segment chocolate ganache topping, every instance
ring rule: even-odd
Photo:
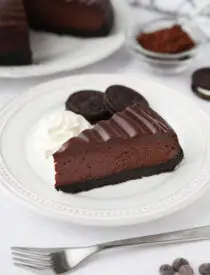
[[[129,107],[123,112],[115,114],[109,121],[102,121],[97,124],[93,129],[86,130],[79,135],[79,138],[87,142],[94,142],[107,141],[113,137],[117,137],[126,139],[129,138],[133,138],[140,135],[149,135],[154,134],[158,132],[162,133],[167,132],[171,127],[165,123],[156,113],[155,116],[158,118],[154,118],[154,111],[152,109],[139,107],[137,103],[134,105]]]
[[[171,131],[173,132],[172,128],[153,110],[149,108],[144,108],[137,103],[131,106],[127,107],[124,111],[117,113],[110,119],[106,121],[102,121],[95,125],[92,129],[88,129],[84,131],[76,138],[78,142],[87,143],[92,143],[108,141],[114,138],[119,138],[128,139],[137,137],[141,136],[152,135],[158,133],[165,133]],[[59,152],[62,152],[71,141],[71,140],[64,144]]]

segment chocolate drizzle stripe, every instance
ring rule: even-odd
[[[98,141],[98,138],[94,135],[93,131],[88,129],[88,130],[83,131],[83,135],[85,135],[87,140],[88,140],[88,142],[94,141],[92,142]]]
[[[169,129],[169,127],[166,123],[165,124],[159,116],[159,119],[152,117],[155,116],[151,114],[153,113],[148,111],[150,110],[143,110],[142,108],[142,112],[152,121],[156,123],[156,126],[157,124],[162,131],[163,129],[163,132],[167,132]]]
[[[145,111],[146,110],[141,109],[142,116],[144,116],[145,120],[146,118],[148,122],[152,124],[150,125],[156,126],[157,131],[162,132],[164,132],[164,129],[162,129],[161,125],[160,125],[158,120],[152,118],[151,111],[150,113]]]
[[[100,124],[96,124],[96,127],[95,125],[94,129],[100,136],[103,141],[108,141],[111,137],[108,130],[105,128],[103,124],[99,123]]]
[[[94,129],[88,130],[88,133],[90,133],[91,137],[92,140],[95,141],[103,141],[103,139],[96,129],[96,127],[92,128]]]
[[[87,142],[94,141],[103,141],[102,137],[101,137],[95,129],[90,130],[92,131],[88,130],[85,130],[79,134],[78,138],[79,138]]]
[[[100,125],[109,133],[110,137],[114,137],[118,134],[117,130],[113,127],[111,123],[106,121],[102,121],[98,124]]]
[[[92,130],[95,137],[98,141],[103,141],[103,139],[96,129],[94,127]]]
[[[79,138],[87,142],[91,141],[90,140],[88,136],[88,134],[87,136],[85,132],[83,132],[79,134],[78,138]]]
[[[129,106],[127,109],[134,118],[134,120],[136,120],[137,121],[139,126],[142,128],[145,133],[152,134],[152,131],[145,125],[144,121],[140,120],[138,116],[137,117],[136,113],[140,113],[140,112],[136,105],[135,105],[131,107]]]
[[[115,135],[118,137],[126,138],[130,137],[128,135],[124,130],[124,129],[121,128],[119,124],[118,126],[118,122],[117,124],[113,118],[117,115],[114,115],[110,120],[109,122],[112,127],[115,131]]]
[[[132,126],[130,122],[121,115],[121,113],[117,113],[119,114],[116,114],[113,118],[116,123],[127,133],[128,137],[132,137],[136,136],[137,132],[135,128],[135,127]]]
[[[128,107],[125,111],[126,116],[131,120],[133,124],[136,128],[138,131],[139,133],[139,131],[143,134],[150,133],[150,130],[149,132],[147,127],[145,127],[145,126],[141,121],[137,120],[136,116],[131,112],[130,111]]]
[[[148,119],[143,116],[141,111],[143,110],[140,108],[138,108],[138,112],[139,111],[138,113],[134,108],[131,109],[130,107],[129,111],[133,113],[136,117],[138,119],[149,129],[152,134],[154,134],[159,130],[154,126],[156,125],[152,124],[149,120],[148,122]]]
[[[128,110],[124,110],[123,114],[120,115],[125,118],[136,131],[136,135],[141,133],[144,134],[146,133],[145,128],[144,130],[141,124],[138,120],[136,120],[135,116],[130,112]]]

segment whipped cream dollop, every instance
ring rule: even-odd
[[[87,120],[81,116],[69,111],[62,110],[45,116],[39,123],[36,128],[34,136],[35,138],[35,146],[44,153],[45,158],[48,158],[61,148],[62,145],[69,139],[77,135],[84,130],[91,126]]]

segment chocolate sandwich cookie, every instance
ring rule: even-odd
[[[203,68],[198,70],[193,73],[192,78],[191,87],[193,92],[198,96],[204,99],[209,100],[210,100],[210,68]]]
[[[104,99],[104,103],[107,109],[112,113],[114,113],[119,112],[123,110],[127,107],[135,103],[139,103],[142,105],[149,106],[148,102],[147,101],[142,95],[130,88],[124,86],[118,85],[115,85],[108,87],[106,91],[105,92]]]
[[[83,90],[81,91],[75,92],[74,94],[70,95],[66,102],[66,110],[69,110],[73,112],[81,115],[87,119],[91,124],[94,124],[98,122],[98,121],[110,119],[111,115],[104,105],[104,95],[103,93],[99,91],[87,90]]]

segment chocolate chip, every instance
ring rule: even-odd
[[[185,265],[189,265],[189,263],[186,259],[182,258],[178,258],[176,259],[175,259],[172,265],[173,269],[178,272],[181,267]]]
[[[210,275],[210,263],[204,263],[200,265],[199,270],[200,274],[203,275]]]
[[[188,265],[184,265],[180,267],[179,271],[179,275],[194,275],[194,271],[193,271],[192,267],[191,267]]]
[[[174,275],[175,272],[174,271],[172,267],[173,266],[171,266],[167,264],[163,265],[162,265],[159,270],[160,275]]]

